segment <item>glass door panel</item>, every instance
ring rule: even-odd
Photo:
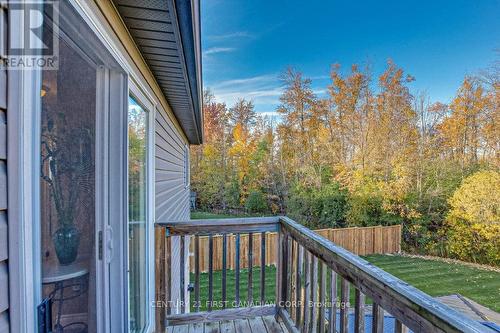
[[[61,38],[59,70],[55,71],[44,71],[42,75],[41,152],[41,216],[42,273],[43,296],[52,298],[54,303],[53,314],[54,331],[58,332],[73,329],[96,332],[96,322],[93,311],[95,302],[95,224],[95,158],[96,88],[97,74],[96,69],[73,48],[68,42]]]
[[[148,114],[144,109],[134,98],[130,96],[129,100],[128,123],[128,130],[129,150],[128,154],[129,166],[129,244],[129,268],[128,272],[129,290],[129,332],[143,332],[147,326],[148,320],[148,269],[147,265],[148,229],[148,202],[147,198],[148,192],[148,139]]]
[[[52,300],[53,332],[99,332],[99,324],[109,319],[107,313],[99,310],[105,309],[103,294],[107,292],[103,281],[108,279],[98,272],[104,272],[104,264],[99,255],[98,243],[107,222],[103,218],[108,203],[96,201],[96,196],[107,181],[103,176],[108,173],[99,167],[109,152],[100,138],[104,138],[102,116],[110,108],[103,90],[108,93],[124,87],[113,86],[109,80],[109,72],[123,74],[120,67],[84,21],[68,2],[61,2],[58,35],[59,47],[58,70],[42,70],[40,93],[41,102],[40,147],[40,194],[41,296]],[[44,40],[51,41],[54,33],[51,14],[45,14],[43,30]]]

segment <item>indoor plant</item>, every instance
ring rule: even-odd
[[[82,192],[91,179],[93,173],[92,140],[93,135],[89,129],[84,127],[68,127],[64,115],[60,114],[57,123],[49,118],[42,130],[41,141],[42,147],[41,174],[42,178],[48,185],[53,205],[57,214],[58,228],[52,236],[56,255],[61,265],[68,265],[75,261],[78,254],[78,249],[80,241],[80,233],[74,224],[78,214],[79,201]]]

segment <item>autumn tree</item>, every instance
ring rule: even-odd
[[[202,147],[192,147],[192,187],[197,192],[201,206],[206,209],[229,210],[233,212],[289,214],[310,227],[342,227],[348,225],[361,226],[402,223],[407,250],[441,255],[461,248],[446,243],[450,235],[442,232],[455,221],[461,221],[457,226],[465,225],[460,210],[463,197],[474,212],[481,212],[490,198],[476,201],[475,194],[483,195],[486,182],[496,182],[500,163],[500,71],[497,64],[476,76],[467,76],[449,104],[431,100],[426,93],[411,93],[410,89],[413,78],[390,60],[386,67],[376,80],[369,66],[353,65],[344,72],[339,64],[332,65],[326,94],[315,95],[311,81],[299,71],[289,67],[281,76],[283,90],[277,110],[279,116],[277,120],[259,115],[252,101],[242,95],[229,110],[225,104],[217,102],[209,91],[204,93],[205,141]],[[497,237],[481,233],[486,229],[479,223],[485,218],[479,213],[473,220],[478,236]],[[455,253],[457,257],[469,259],[472,252],[466,255]],[[480,175],[464,182],[471,174]]]
[[[326,127],[328,128],[329,136],[331,156],[335,156],[335,160],[331,161],[332,165],[344,167],[351,169],[360,167],[363,172],[366,166],[367,159],[367,155],[369,151],[369,139],[373,124],[373,100],[372,93],[369,87],[371,81],[371,77],[368,66],[362,72],[357,65],[352,65],[350,74],[346,76],[342,76],[340,72],[340,65],[336,64],[332,66],[330,75],[332,82],[328,88],[329,96],[326,102],[327,107],[325,115]]]
[[[466,77],[458,91],[450,106],[451,113],[443,122],[440,128],[445,148],[450,157],[461,162],[462,170],[470,163],[478,163],[484,144],[482,136],[487,105],[488,101],[485,95],[484,89],[477,79],[470,77]]]
[[[235,104],[230,110],[230,116],[233,126],[240,125],[242,130],[248,133],[255,124],[256,124],[257,116],[254,110],[254,105],[252,101],[248,99],[248,101],[243,98],[239,98]]]
[[[229,140],[228,136],[229,124],[229,113],[224,103],[217,103],[213,95],[210,91],[204,91],[203,107],[205,144],[191,149],[191,175],[193,189],[199,193],[200,201],[205,205],[212,207],[219,207],[226,208],[227,204],[226,195],[229,172],[228,163]]]
[[[285,159],[288,167],[282,172],[293,175],[294,181],[298,181],[303,175],[307,173],[305,169],[312,163],[314,148],[313,150],[314,133],[308,130],[314,128],[318,123],[319,113],[316,97],[313,92],[311,86],[311,80],[307,78],[303,78],[302,73],[292,68],[288,68],[282,75],[281,78],[284,87],[284,91],[280,98],[281,103],[277,110],[278,113],[282,115],[283,120],[278,131],[280,135],[282,153],[281,158]]]

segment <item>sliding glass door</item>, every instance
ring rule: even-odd
[[[54,29],[55,21],[49,12],[45,15],[43,28],[44,40],[50,41],[55,33],[59,44],[59,69],[41,71],[39,94],[40,102],[39,143],[39,180],[40,216],[34,230],[38,234],[37,249],[39,261],[40,281],[36,281],[40,296],[38,302],[52,307],[52,326],[46,329],[55,332],[99,332],[118,331],[125,323],[112,323],[115,309],[123,313],[120,303],[126,293],[123,271],[126,264],[118,253],[125,250],[122,228],[126,219],[125,202],[126,138],[125,133],[126,123],[126,73],[83,19],[68,1],[60,1],[58,29]],[[141,205],[139,200],[134,215],[141,219]],[[110,284],[113,272],[120,272],[112,283],[115,289],[111,291]],[[140,170],[137,177],[137,184],[142,184]]]

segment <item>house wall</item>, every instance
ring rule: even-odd
[[[184,151],[187,140],[164,95],[143,57],[111,1],[96,1],[97,6],[111,25],[116,36],[123,46],[123,51],[128,55],[128,59],[133,63],[150,88],[157,99],[158,110],[156,112],[155,129],[155,221],[189,220],[189,188],[184,185],[184,161],[189,158],[189,154]],[[171,255],[172,261],[172,300],[179,300],[180,296],[179,290],[180,282],[180,241],[178,237],[174,237],[172,241],[172,251]],[[189,281],[189,270],[184,268],[185,281]],[[185,257],[188,258],[189,241],[187,239]]]
[[[94,1],[112,28],[114,33],[119,41],[123,46],[123,51],[130,62],[134,64],[137,71],[147,83],[157,100],[158,108],[156,112],[155,127],[156,134],[155,139],[155,221],[159,222],[170,220],[189,220],[189,189],[182,186],[184,175],[182,170],[184,161],[189,156],[183,153],[183,148],[188,142],[162,91],[120,16],[112,1]],[[172,296],[172,300],[179,300],[180,272],[179,254],[180,242],[177,236],[172,241]],[[187,240],[185,258],[188,258],[189,243]],[[188,269],[185,269],[185,281],[188,281],[189,275]]]
[[[167,114],[158,111],[156,115],[155,178],[155,191],[156,221],[160,222],[178,220],[186,220],[190,219],[189,188],[185,178],[189,176],[185,167],[186,158],[189,163],[189,155],[187,147],[187,142],[174,127],[172,121]],[[180,276],[181,272],[180,263],[180,241],[179,237],[173,237],[171,253],[172,263],[171,279],[172,283],[172,301],[180,300]],[[189,276],[188,269],[184,269],[185,281],[189,281]],[[185,254],[185,258],[188,258],[188,253],[189,245],[186,241]]]
[[[8,289],[8,232],[7,209],[7,146],[7,96],[7,72],[4,68],[0,68],[0,333],[9,332],[9,321],[8,312],[9,306]],[[7,39],[7,16],[6,7],[0,8],[0,54],[5,54]]]

